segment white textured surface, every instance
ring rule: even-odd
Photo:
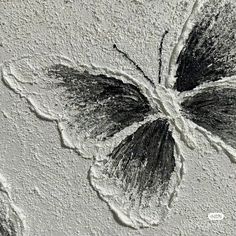
[[[236,175],[235,166],[221,150],[216,151],[209,141],[198,130],[193,130],[192,134],[197,141],[197,146],[193,151],[181,143],[182,153],[185,159],[185,173],[177,199],[165,222],[155,228],[136,230],[118,224],[105,202],[100,199],[89,184],[88,173],[92,160],[86,160],[71,150],[63,147],[57,127],[55,123],[40,119],[32,111],[32,106],[5,86],[1,81],[0,115],[1,135],[0,149],[1,165],[0,172],[6,179],[11,188],[12,201],[23,211],[26,221],[28,235],[82,235],[122,235],[188,235],[234,235],[235,222],[236,218],[235,190]],[[114,42],[127,52],[145,71],[151,78],[157,78],[158,72],[158,46],[161,36],[166,29],[171,29],[165,41],[164,60],[166,74],[171,53],[194,2],[174,1],[93,1],[26,1],[0,1],[0,58],[1,62],[14,58],[42,53],[62,55],[82,64],[93,65],[122,71],[138,79],[142,76],[126,61],[111,48]],[[221,221],[209,221],[208,214],[213,212],[222,212],[226,217]]]

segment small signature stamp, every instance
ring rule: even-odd
[[[224,219],[225,217],[223,213],[219,212],[213,212],[208,214],[208,219],[212,221],[220,221]]]

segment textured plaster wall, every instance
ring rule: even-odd
[[[166,220],[157,227],[136,230],[121,224],[109,209],[108,205],[100,199],[89,183],[88,176],[91,160],[87,160],[81,157],[74,151],[64,146],[55,122],[40,118],[26,99],[15,93],[5,84],[0,81],[0,172],[6,180],[12,200],[21,210],[26,225],[25,235],[52,236],[68,235],[93,236],[129,236],[133,235],[156,236],[176,235],[196,236],[235,235],[236,223],[236,190],[235,186],[236,178],[235,167],[221,149],[217,150],[203,134],[196,130],[193,131],[197,141],[197,147],[193,150],[186,147],[181,150],[185,160],[185,173],[175,202]],[[177,41],[183,26],[191,11],[194,1],[158,0],[107,1],[77,0],[38,1],[0,0],[0,63],[13,58],[40,53],[63,55],[68,58],[75,58],[83,64],[94,65],[122,71],[136,78],[141,77],[140,73],[111,47],[115,43],[132,57],[151,78],[158,78],[158,48],[163,32],[168,28],[170,32],[165,39],[165,45],[163,53],[164,77],[167,72],[170,55]],[[208,214],[212,212],[222,212],[226,217],[221,221],[209,221]]]

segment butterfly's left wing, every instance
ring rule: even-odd
[[[178,45],[173,52],[173,58],[177,60],[172,62],[170,79],[168,85],[178,92],[178,94],[184,115],[203,128],[213,134],[213,138],[221,137],[217,142],[223,145],[227,144],[229,150],[236,147],[236,75],[236,5],[235,1],[227,0],[223,1],[210,0],[206,1],[197,1],[190,17],[186,24]],[[236,157],[230,159],[235,162]]]

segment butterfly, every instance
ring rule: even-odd
[[[235,45],[236,33],[235,3],[229,0],[225,1],[207,0],[209,1],[196,1],[191,14],[184,27],[178,42],[173,51],[169,65],[169,73],[166,80],[162,81],[160,72],[157,81],[153,81],[148,78],[139,66],[115,45],[115,49],[129,59],[143,75],[146,83],[141,83],[133,78],[121,72],[79,63],[63,56],[42,54],[24,57],[4,63],[2,70],[4,82],[17,93],[26,98],[32,110],[41,118],[47,120],[54,120],[57,124],[64,146],[72,148],[82,156],[93,160],[89,173],[90,183],[103,200],[107,202],[110,208],[123,223],[135,228],[157,225],[165,219],[172,205],[184,175],[184,160],[179,143],[182,139],[186,145],[192,146],[189,142],[195,138],[185,134],[185,130],[197,129],[223,149],[234,163],[235,162],[236,126],[235,118],[236,114],[236,49]],[[160,68],[163,63],[160,59]]]

